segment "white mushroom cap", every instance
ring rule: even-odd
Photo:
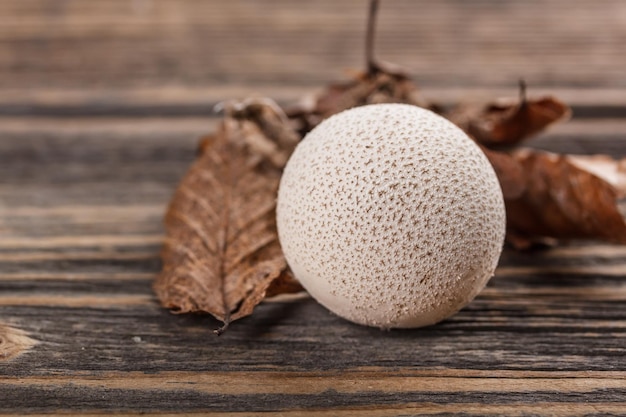
[[[298,146],[288,162],[281,180],[277,206],[277,223],[280,241],[289,266],[311,296],[334,313],[356,323],[384,328],[409,328],[429,325],[449,317],[471,301],[493,275],[502,249],[505,231],[505,209],[500,185],[491,165],[479,147],[462,131],[446,119],[419,107],[401,104],[378,104],[354,108],[333,116],[312,130]]]

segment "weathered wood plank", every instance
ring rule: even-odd
[[[381,379],[381,371],[355,371],[339,373],[315,373],[308,375],[284,372],[238,372],[202,374],[192,373],[172,373],[145,375],[134,373],[127,375],[106,372],[97,377],[79,377],[72,379],[59,378],[67,396],[81,404],[96,396],[103,388],[107,390],[107,401],[123,395],[129,400],[136,399],[141,400],[146,393],[158,391],[159,395],[150,406],[154,410],[177,410],[178,403],[173,398],[200,398],[198,409],[221,409],[227,404],[234,410],[280,411],[304,407],[320,409],[332,407],[363,407],[380,406],[380,400],[390,406],[421,401],[438,402],[445,398],[450,404],[471,402],[481,398],[500,405],[506,404],[525,403],[524,399],[534,395],[561,407],[575,401],[581,396],[594,395],[596,399],[589,402],[602,404],[610,401],[626,385],[622,377],[580,378],[534,376],[528,378],[522,373],[517,377],[481,378],[479,383],[471,383],[476,377],[414,375],[409,374],[391,375]],[[1,384],[5,386],[19,386],[19,390],[44,404],[50,400],[45,388],[59,385],[55,378],[22,378],[18,384]],[[129,377],[135,380],[135,389],[129,392],[126,388]],[[126,402],[121,402],[117,409],[127,410]],[[341,395],[341,401],[331,398],[334,393]],[[36,410],[43,407],[40,402],[30,408]]]
[[[319,408],[300,409],[287,411],[281,410],[280,415],[286,417],[318,416],[347,417],[368,417],[372,416],[381,417],[404,415],[420,416],[425,415],[444,415],[454,413],[468,417],[500,416],[505,415],[514,417],[519,416],[537,415],[548,410],[551,416],[558,417],[619,415],[626,405],[626,403],[561,404],[552,402],[538,402],[533,404],[515,404],[514,406],[498,404],[468,403],[450,404],[420,403],[405,403],[397,406],[375,407],[371,406],[365,407],[336,408],[329,410],[323,410]],[[264,415],[260,413],[252,413],[248,411],[241,412],[210,412],[210,416],[223,417],[230,417],[258,415]],[[191,417],[206,416],[208,412],[189,412],[184,414]],[[158,412],[159,417],[169,417],[181,415],[177,413],[164,413]],[[131,414],[121,412],[114,415],[121,417],[137,416],[136,412]],[[111,414],[90,413],[89,415],[95,417],[111,416]],[[28,416],[35,417],[41,417],[48,414],[34,414]],[[64,410],[70,415],[77,415],[71,410]]]
[[[626,248],[585,242],[546,251],[504,252],[495,278],[470,306],[441,324],[422,329],[386,332],[354,325],[335,317],[307,296],[265,303],[218,339],[210,331],[220,324],[208,316],[175,316],[158,306],[150,285],[161,267],[158,256],[162,240],[162,216],[173,189],[193,159],[198,138],[217,126],[212,107],[220,101],[260,93],[287,104],[341,76],[343,67],[361,67],[364,2],[251,2],[117,0],[92,2],[25,0],[0,3],[0,321],[0,353],[9,328],[37,344],[10,360],[0,359],[0,414],[66,413],[102,415],[143,413],[249,415],[254,410],[290,416],[316,415],[622,415],[626,407]],[[379,56],[409,67],[425,95],[446,103],[516,95],[515,81],[526,76],[532,95],[551,93],[573,105],[575,118],[530,141],[528,145],[557,152],[626,154],[625,33],[625,5],[617,0],[505,2],[409,1],[384,2],[380,18]]]
[[[624,372],[623,339],[625,335],[623,301],[605,302],[585,299],[582,295],[543,296],[508,293],[506,288],[482,295],[465,310],[440,325],[422,330],[383,332],[350,324],[330,314],[312,300],[262,305],[255,316],[246,319],[221,338],[217,338],[209,331],[219,324],[214,319],[198,316],[174,316],[159,308],[149,297],[111,294],[96,296],[78,292],[73,296],[57,296],[43,293],[32,303],[22,304],[19,295],[14,305],[2,303],[0,311],[40,342],[37,347],[16,360],[4,364],[0,370],[4,379],[32,375],[98,373],[102,371],[141,372],[187,371],[201,373],[272,370],[307,372],[330,371],[340,372],[363,367],[380,367],[384,376],[415,370],[464,369],[497,370],[572,371],[582,378],[590,371]],[[145,285],[145,294],[149,293],[149,285]]]
[[[362,1],[319,1],[303,4],[286,1],[184,1],[116,0],[85,3],[78,0],[58,2],[32,0],[2,3],[0,11],[0,87],[32,88],[53,85],[67,87],[183,84],[216,85],[223,83],[248,84],[317,83],[335,78],[338,69],[362,66],[363,31],[366,8]],[[623,44],[626,37],[624,5],[620,0],[577,1],[561,0],[460,2],[452,0],[434,2],[404,0],[385,3],[380,14],[378,44],[381,57],[413,69],[425,84],[487,85],[510,84],[523,75],[533,84],[590,85],[623,86],[625,82]]]

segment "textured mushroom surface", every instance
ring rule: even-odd
[[[309,133],[292,155],[281,178],[277,208],[277,223],[280,241],[288,263],[296,276],[315,299],[334,313],[356,323],[384,328],[404,328],[430,325],[451,316],[474,298],[493,274],[500,255],[505,233],[505,212],[502,194],[496,175],[484,154],[464,132],[440,116],[415,106],[400,104],[378,104],[354,108],[330,117]]]

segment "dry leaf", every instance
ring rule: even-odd
[[[495,151],[481,146],[481,149],[485,154],[491,163],[498,178],[503,194],[505,201],[519,198],[525,192],[527,185],[527,180],[526,175],[521,164],[517,163],[513,157],[507,153]]]
[[[626,225],[617,205],[617,191],[613,186],[592,173],[573,164],[568,156],[541,152],[524,149],[517,151],[510,155],[492,151],[485,151],[500,180],[505,200],[507,215],[507,240],[520,250],[549,239],[565,240],[570,239],[598,239],[616,243],[626,243]]]
[[[284,110],[296,124],[298,131],[302,134],[306,133],[326,118],[347,109],[367,104],[388,103],[403,103],[412,104],[427,108],[433,108],[430,104],[419,97],[416,86],[405,73],[394,69],[387,65],[378,64],[366,72],[358,74],[354,79],[347,82],[329,85],[320,95],[313,97],[307,97],[297,104]]]
[[[328,85],[321,94],[306,97],[298,103],[285,109],[289,117],[295,122],[297,130],[303,135],[326,118],[345,110],[362,105],[384,103],[402,103],[411,104],[437,111],[437,106],[426,101],[419,96],[416,86],[405,71],[399,67],[392,64],[379,62],[374,57],[374,42],[375,24],[378,7],[378,1],[370,1],[365,47],[366,57],[366,71],[359,73],[350,81]]]
[[[613,186],[616,190],[620,198],[626,196],[626,158],[617,160],[607,155],[567,155],[569,162],[581,169],[585,170],[597,176]]]
[[[459,105],[445,115],[450,120],[465,131],[479,143],[488,147],[498,147],[515,145],[527,138],[540,132],[555,122],[564,120],[570,116],[571,112],[570,107],[553,97],[545,97],[531,100],[527,99],[525,82],[520,81],[520,97],[519,101],[501,100],[485,105]]]
[[[177,312],[208,312],[224,323],[219,335],[232,321],[251,314],[254,307],[269,293],[275,295],[281,292],[302,290],[290,275],[278,242],[275,219],[275,200],[282,167],[299,137],[288,128],[280,111],[275,105],[263,100],[252,100],[242,103],[230,103],[226,105],[226,116],[219,131],[214,135],[205,139],[200,148],[200,154],[176,190],[165,218],[167,237],[162,253],[163,271],[156,280],[154,288],[163,305]]]
[[[234,140],[246,143],[252,152],[264,156],[276,167],[282,169],[301,138],[290,126],[290,122],[284,112],[273,100],[264,98],[250,98],[242,101],[232,101],[219,104],[217,109],[222,109],[226,112],[228,117],[240,122],[229,132],[234,136]],[[231,122],[226,119],[227,124]]]

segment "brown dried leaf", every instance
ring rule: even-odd
[[[515,145],[525,139],[542,131],[553,123],[567,119],[571,114],[570,108],[564,103],[553,97],[544,97],[530,100],[526,98],[526,88],[523,80],[520,84],[520,97],[519,101],[507,100],[500,100],[484,105],[460,105],[451,110],[446,117],[473,137],[479,143],[488,147],[498,147]]]
[[[299,103],[285,109],[286,113],[297,125],[299,132],[306,133],[327,117],[353,107],[370,104],[385,103],[403,103],[412,104],[427,108],[433,107],[428,103],[419,97],[416,86],[405,73],[379,64],[373,69],[359,74],[352,80],[342,83],[331,84],[320,94],[311,98],[307,97]]]
[[[295,123],[298,131],[303,135],[326,118],[345,110],[362,105],[384,103],[407,103],[434,110],[438,107],[419,97],[416,86],[405,71],[396,65],[377,61],[374,57],[374,44],[375,24],[379,1],[373,0],[370,3],[366,35],[365,51],[366,57],[366,71],[357,74],[353,79],[346,82],[331,84],[319,95],[305,97],[301,102],[285,109],[286,113]]]
[[[535,151],[524,149],[510,155],[492,151],[485,152],[501,181],[507,212],[507,240],[516,247],[522,249],[549,239],[565,240],[570,239],[597,239],[617,243],[626,243],[626,224],[617,206],[617,193],[614,187],[594,174],[573,164],[568,156]]]
[[[617,160],[607,155],[567,155],[569,162],[581,169],[585,170],[601,178],[615,188],[620,198],[626,196],[626,158]]]
[[[495,151],[489,149],[481,146],[481,149],[487,157],[492,165],[500,183],[505,201],[519,199],[526,190],[527,184],[526,174],[523,169],[522,165],[517,162],[512,156],[507,153]]]
[[[278,242],[275,219],[275,200],[282,167],[299,137],[280,120],[284,118],[274,105],[262,100],[253,100],[242,103],[231,103],[226,106],[227,114],[219,131],[202,142],[199,155],[175,192],[165,219],[167,238],[162,252],[163,270],[156,280],[154,288],[163,305],[178,312],[208,312],[225,324],[217,333],[221,333],[232,321],[251,314],[254,307],[270,293],[274,295],[281,291],[298,291],[302,289],[291,277]]]

